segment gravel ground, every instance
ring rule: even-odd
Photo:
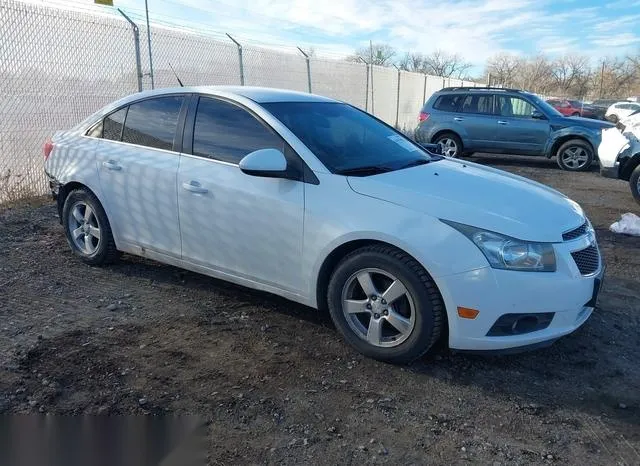
[[[640,242],[640,238],[610,234],[608,226],[626,212],[638,212],[625,183],[604,179],[595,172],[573,174],[559,171],[552,160],[481,156],[474,159],[547,183],[581,203],[594,223],[608,267],[600,308],[582,328],[544,350],[512,356],[484,357],[451,352],[442,346],[409,367],[398,367],[365,359],[344,344],[326,316],[282,299],[139,258],[124,256],[119,264],[105,268],[88,267],[71,257],[52,204],[18,207],[0,212],[0,413],[113,414],[200,414],[207,420],[210,463],[347,464],[374,463],[407,464],[640,464]]]

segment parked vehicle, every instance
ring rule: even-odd
[[[565,117],[543,100],[534,94],[514,89],[457,87],[443,89],[433,94],[425,104],[419,118],[420,122],[416,130],[416,141],[441,144],[444,156],[454,157],[480,152],[527,155],[556,156],[558,164],[563,170],[578,171],[588,169],[595,159],[595,151],[599,144],[602,128],[612,127],[612,123],[577,117]]]
[[[57,133],[44,147],[46,169],[70,249],[86,263],[98,265],[114,261],[124,251],[275,294],[328,312],[347,342],[369,357],[396,362],[408,362],[424,354],[442,335],[448,335],[450,347],[462,350],[520,350],[547,344],[581,326],[594,310],[604,270],[594,232],[580,205],[544,185],[491,168],[432,154],[380,120],[348,104],[304,93],[247,87],[205,87],[154,90],[127,97],[102,109],[71,130]]]
[[[624,180],[629,182],[631,192],[636,201],[640,204],[640,110],[634,115],[627,117],[623,122],[619,122],[616,128],[611,128],[603,131],[602,140],[598,150],[601,174],[606,177]]]
[[[597,118],[596,110],[591,106],[580,101],[564,99],[550,99],[545,101],[565,116],[581,116],[587,118]]]
[[[640,103],[632,102],[628,101],[613,103],[607,110],[605,116],[606,118],[616,124],[619,120],[628,116],[634,112],[640,109]]]

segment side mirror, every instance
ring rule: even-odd
[[[546,117],[543,113],[538,110],[533,110],[531,114],[531,117],[534,119],[545,120],[546,118]]]
[[[253,176],[277,178],[285,177],[287,170],[287,161],[283,153],[277,149],[268,148],[257,150],[246,155],[239,163],[239,167],[245,174]]]

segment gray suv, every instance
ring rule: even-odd
[[[420,114],[420,122],[415,133],[416,140],[421,143],[439,144],[443,155],[454,157],[469,155],[474,152],[523,155],[556,156],[558,164],[562,169],[573,171],[587,170],[595,159],[603,128],[613,127],[612,123],[577,117],[566,117],[536,95],[524,91],[500,88],[460,87],[443,89],[433,94],[425,104]]]

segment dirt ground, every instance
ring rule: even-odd
[[[143,259],[125,256],[118,265],[94,269],[73,258],[66,244],[52,203],[0,211],[0,413],[113,414],[201,414],[208,422],[210,464],[350,464],[373,463],[406,464],[640,464],[640,239],[612,234],[607,228],[625,212],[640,212],[625,183],[601,178],[597,172],[572,174],[559,171],[553,161],[484,156],[473,159],[539,180],[569,195],[584,207],[596,228],[608,268],[600,308],[582,328],[544,350],[512,356],[490,357],[453,353],[443,346],[410,367],[397,367],[363,358],[344,344],[326,316],[291,302]]]

